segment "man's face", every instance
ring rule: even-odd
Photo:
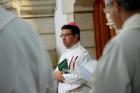
[[[64,46],[67,48],[70,48],[71,47],[79,41],[78,38],[78,37],[79,36],[75,35],[72,34],[70,29],[63,29],[61,34],[60,37],[62,38]]]
[[[105,0],[105,12],[108,18],[112,18],[111,19],[115,25],[117,29],[120,29],[122,25],[122,23],[120,13],[118,10],[118,6],[116,6],[117,2],[116,4],[116,0],[112,0],[113,1],[111,2],[108,1],[112,1],[110,0]]]

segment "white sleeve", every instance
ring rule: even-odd
[[[74,84],[79,83],[80,84],[86,82],[84,81],[83,80],[80,74],[76,73],[71,73],[69,74],[63,74],[63,75],[65,79],[65,83],[76,83]],[[80,69],[78,68],[79,66],[77,65],[80,65],[84,67],[86,63],[87,64],[89,62],[91,62],[91,58],[88,53],[89,52],[85,52],[85,53],[81,55],[75,65],[75,70],[73,71],[78,72],[79,72]]]

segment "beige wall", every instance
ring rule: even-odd
[[[80,26],[81,32],[81,44],[86,48],[93,59],[95,59],[95,55],[96,57],[95,52],[95,43],[94,39],[93,26],[93,20],[92,22],[93,18],[92,15],[92,11],[87,10],[85,11],[79,12],[75,12],[74,16],[75,18],[75,22]]]
[[[49,53],[52,61],[53,67],[55,67],[58,61],[59,57],[64,49],[61,47],[64,47],[61,41],[60,42],[59,34],[61,33],[60,29],[62,25],[69,22],[74,21],[80,26],[81,32],[81,43],[89,52],[93,59],[94,57],[95,59],[95,47],[94,38],[92,13],[93,9],[92,5],[93,1],[91,0],[38,0],[40,1],[32,0],[26,0],[18,2],[17,1],[19,0],[13,0],[13,4],[17,11],[16,11],[19,16],[23,18],[27,21],[31,23],[35,28],[40,36],[41,40],[42,41],[44,46]],[[56,3],[56,1],[61,1],[61,4],[58,6]],[[61,12],[59,11],[56,10],[61,8]],[[54,14],[57,14],[57,17],[55,17],[56,15]]]

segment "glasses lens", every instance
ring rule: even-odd
[[[61,34],[60,36],[61,38],[66,37],[73,35],[72,33],[67,33],[65,34]]]

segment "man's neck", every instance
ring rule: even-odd
[[[70,49],[75,47],[81,42],[79,41],[76,42],[70,47],[66,49]]]

